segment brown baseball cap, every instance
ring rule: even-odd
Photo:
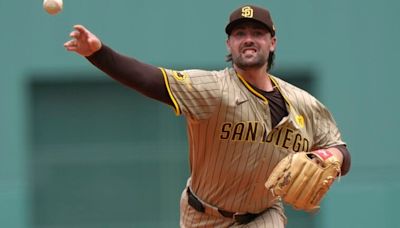
[[[244,21],[251,20],[253,20],[259,22],[265,26],[270,32],[272,36],[275,36],[275,28],[270,13],[267,9],[252,5],[246,5],[239,8],[232,12],[230,16],[228,25],[226,26],[225,31],[229,36],[235,26]]]

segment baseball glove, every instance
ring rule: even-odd
[[[340,174],[340,163],[332,153],[327,150],[323,149],[311,152],[303,152],[293,153],[287,156],[279,162],[272,172],[265,184],[266,188],[270,190],[272,194],[281,198],[285,202],[291,205],[296,209],[310,212],[319,209],[319,205],[321,200],[327,192],[334,181]]]

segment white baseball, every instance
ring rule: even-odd
[[[61,10],[62,12],[63,4],[63,0],[44,0],[43,3],[43,7],[45,10],[47,12],[52,15],[58,14]]]

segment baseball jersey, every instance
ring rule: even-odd
[[[288,113],[276,126],[272,127],[268,100],[244,80],[242,76],[238,75],[232,67],[219,71],[191,70],[177,71],[161,68],[163,73],[166,86],[169,94],[174,104],[176,114],[183,114],[186,118],[189,144],[190,176],[188,184],[194,193],[203,201],[218,208],[228,211],[258,213],[273,205],[277,199],[263,186],[272,170],[281,159],[290,153],[302,151],[309,151],[319,148],[324,148],[344,144],[336,124],[328,110],[321,103],[308,93],[276,77],[270,75],[271,80],[278,88],[285,100]]]

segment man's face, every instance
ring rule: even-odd
[[[268,61],[269,53],[275,50],[276,42],[276,38],[271,36],[268,30],[259,23],[250,21],[246,21],[236,26],[232,31],[227,41],[227,47],[231,54],[232,58],[233,64],[242,69],[252,69],[267,66]]]

